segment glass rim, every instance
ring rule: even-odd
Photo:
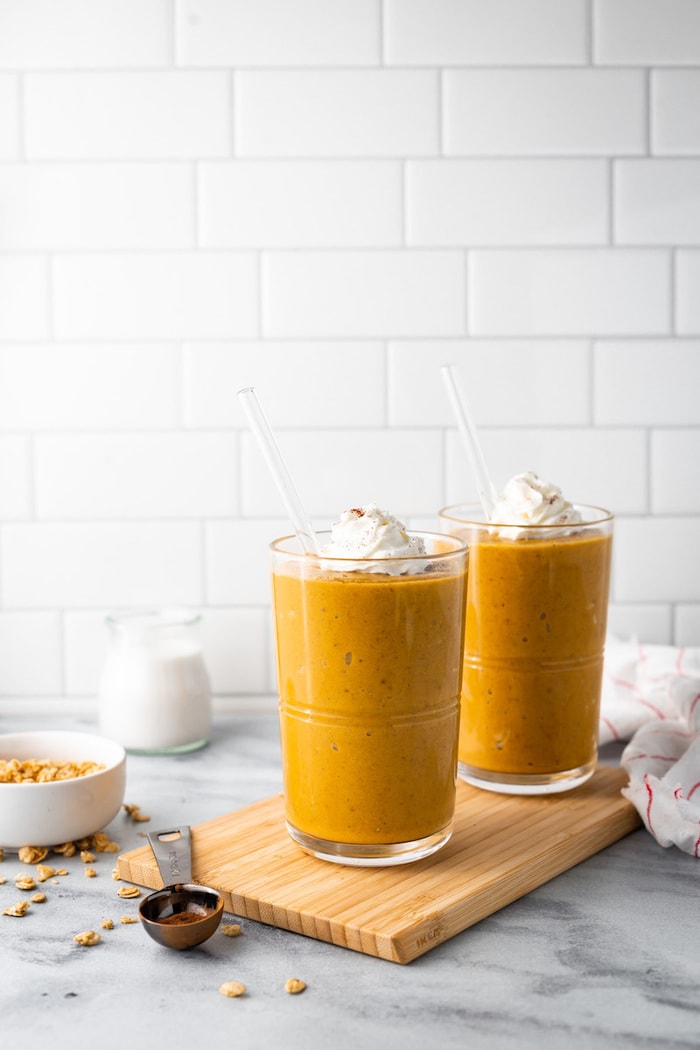
[[[407,530],[407,534],[411,537],[429,538],[436,543],[445,544],[446,540],[453,545],[452,549],[431,553],[427,551],[423,553],[401,554],[371,558],[363,558],[357,554],[340,557],[336,555],[302,551],[297,535],[293,533],[277,538],[269,543],[269,549],[274,554],[283,554],[289,557],[316,562],[345,564],[351,563],[356,566],[359,561],[400,563],[423,561],[438,561],[450,559],[459,554],[468,553],[469,545],[466,540],[453,534],[427,530]],[[316,537],[331,537],[331,529],[315,531]],[[290,543],[299,546],[297,550],[290,549]]]
[[[600,525],[614,521],[615,514],[608,509],[594,504],[576,503],[570,504],[573,508],[582,512],[587,511],[595,511],[595,516],[583,516],[583,520],[579,522],[540,523],[504,522],[493,522],[487,519],[484,510],[478,502],[470,502],[449,505],[440,509],[438,513],[439,518],[461,525],[468,525],[487,526],[495,528],[510,529],[515,528],[529,530],[560,531],[564,528],[572,529],[594,525]],[[473,512],[469,516],[457,515],[456,511]]]

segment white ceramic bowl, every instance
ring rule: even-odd
[[[17,848],[23,845],[52,846],[75,840],[101,830],[117,815],[124,800],[126,769],[126,754],[121,745],[107,738],[87,733],[57,730],[0,734],[0,759],[71,761],[93,761],[105,766],[101,771],[72,779],[39,783],[0,783],[0,847]]]

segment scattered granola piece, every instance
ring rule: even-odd
[[[38,864],[36,868],[37,876],[36,874],[37,881],[42,883],[48,880],[51,876],[55,875],[55,869],[48,865],[42,864]]]
[[[3,884],[5,884],[7,881],[6,877],[0,876],[0,885]]]
[[[225,981],[219,988],[219,993],[227,997],[239,997],[246,993],[246,987],[243,983],[236,981]]]
[[[132,821],[137,822],[146,822],[151,820],[150,816],[142,813],[140,805],[132,804],[126,804],[125,802],[124,807],[125,811]]]
[[[18,852],[18,856],[21,863],[32,864],[36,864],[44,860],[48,853],[48,848],[44,847],[26,846],[21,846]]]
[[[43,903],[47,900],[45,893],[41,892],[37,892],[31,896],[30,900],[34,903]]]
[[[106,832],[98,832],[93,838],[92,846],[99,853],[119,853],[122,846],[117,842],[112,842]]]
[[[82,862],[86,864],[90,864],[94,862],[95,858],[94,854],[86,849],[80,850],[80,858]]]
[[[86,930],[74,936],[73,940],[82,946],[92,946],[98,944],[101,940],[101,935],[92,930]]]
[[[18,917],[23,917],[31,905],[28,900],[16,902],[14,905],[6,907],[2,913],[4,915]]]
[[[141,896],[141,890],[136,886],[122,886],[117,891],[118,895],[123,898],[133,898]]]
[[[70,857],[74,856],[76,852],[76,847],[73,841],[51,847],[53,852],[66,857]]]
[[[62,868],[58,869],[57,868],[55,874],[58,876],[66,876],[69,874],[68,869]]]
[[[98,832],[93,836],[93,840],[94,849],[98,852],[118,852],[121,848],[118,843],[111,840],[105,832]]]
[[[119,920],[121,924],[134,924],[138,922],[138,919],[135,917],[126,915],[122,915]]]
[[[36,888],[36,883],[33,877],[26,873],[20,873],[14,877],[15,884],[18,889],[27,890],[32,890]]]
[[[112,919],[106,919],[101,921],[101,928],[108,930],[112,930],[114,927],[114,923]]]
[[[296,978],[289,978],[285,983],[285,991],[293,995],[299,994],[305,990],[307,986],[303,980]]]
[[[90,867],[85,867],[84,872],[85,876],[89,878],[95,878],[97,874],[94,868]]]
[[[114,867],[112,870],[112,879],[116,881],[121,881],[118,871],[118,867]]]
[[[239,924],[223,924],[220,928],[224,936],[231,937],[235,937],[239,936],[241,932],[241,928]]]

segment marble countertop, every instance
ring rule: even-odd
[[[118,899],[111,873],[115,855],[97,854],[95,878],[86,878],[79,857],[64,861],[70,874],[42,885],[48,900],[22,919],[0,916],[0,1023],[6,1045],[90,1046],[103,1050],[149,1047],[284,1048],[377,1046],[421,1050],[432,1045],[487,1050],[577,1050],[581,1048],[696,1048],[700,1047],[700,863],[681,851],[662,849],[640,829],[404,967],[241,918],[242,936],[232,939],[218,934],[191,952],[170,952],[149,939],[140,924],[120,925],[119,916],[136,913],[135,903]],[[152,820],[139,826],[120,813],[107,830],[124,852],[142,844],[144,831],[176,823],[197,824],[282,790],[276,718],[272,715],[221,714],[216,717],[212,741],[204,750],[180,757],[128,756],[126,801],[140,805]],[[8,854],[0,867],[0,910],[21,897],[11,879],[26,866]],[[80,948],[72,936],[111,917],[116,924],[94,948]],[[41,719],[41,728],[95,729],[87,718]],[[241,999],[225,999],[217,990],[226,979],[242,981],[249,991]],[[4,718],[3,732],[39,727],[37,719]],[[288,995],[283,988],[288,977],[302,977],[308,988],[299,996]],[[600,757],[615,764],[620,751],[608,746]]]

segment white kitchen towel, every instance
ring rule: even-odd
[[[662,847],[673,845],[696,857],[700,857],[700,649],[626,643],[609,638],[606,648],[599,737],[601,745],[614,740],[629,741],[621,756],[621,764],[631,780],[622,793],[635,805],[649,831]]]

